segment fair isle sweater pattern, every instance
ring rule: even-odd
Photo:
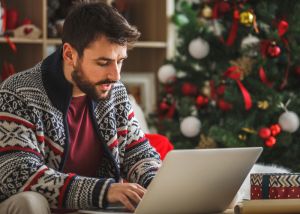
[[[115,84],[109,100],[90,103],[90,109],[93,113],[93,119],[94,127],[103,145],[104,155],[102,163],[99,167],[99,178],[88,178],[70,173],[68,174],[61,173],[68,150],[68,128],[66,120],[66,113],[70,102],[72,87],[64,77],[62,69],[61,51],[59,50],[33,68],[19,73],[9,78],[0,85],[0,202],[19,192],[26,191],[34,191],[44,194],[52,208],[69,208],[80,209],[96,207],[105,207],[106,203],[105,197],[110,184],[123,178],[131,182],[136,182],[146,187],[155,175],[161,163],[158,153],[151,146],[140,129],[131,107],[125,88],[121,82]]]

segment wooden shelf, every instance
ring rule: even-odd
[[[19,44],[43,44],[43,39],[37,39],[35,40],[23,38],[14,38],[10,37],[9,39],[14,43]],[[6,38],[0,37],[0,43],[7,43],[7,42]]]

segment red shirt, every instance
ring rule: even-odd
[[[97,172],[99,168],[103,154],[103,150],[93,126],[89,109],[88,104],[88,100],[87,96],[81,96],[79,97],[73,97],[70,104],[67,115],[67,120],[69,128],[69,141],[70,143],[64,169],[64,173],[75,173],[82,176],[93,177],[97,177]]]

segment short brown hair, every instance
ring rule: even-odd
[[[100,2],[88,1],[78,1],[71,10],[65,20],[63,28],[62,38],[62,42],[71,44],[75,48],[79,55],[81,57],[85,48],[87,48],[90,43],[94,41],[101,36],[106,36],[111,42],[116,43],[122,45],[131,45],[139,39],[140,33],[135,26],[131,26],[123,16],[119,14],[115,8],[113,8],[105,3]]]

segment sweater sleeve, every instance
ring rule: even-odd
[[[136,182],[145,187],[147,187],[153,178],[156,174],[158,170],[161,165],[160,157],[156,150],[151,146],[148,140],[145,136],[140,127],[137,120],[134,115],[133,110],[129,102],[130,109],[127,116],[128,121],[127,132],[128,130],[127,139],[125,150],[126,150],[124,160],[123,174],[129,182]]]
[[[19,192],[28,191],[33,191],[38,192],[45,196],[49,203],[51,208],[63,208],[80,209],[96,207],[105,207],[106,194],[110,184],[114,182],[114,179],[101,179],[84,177],[73,174],[64,174],[46,165],[46,156],[53,152],[48,146],[46,150],[45,141],[37,130],[32,118],[34,114],[22,99],[12,92],[1,90],[0,93],[0,184],[0,202]]]

